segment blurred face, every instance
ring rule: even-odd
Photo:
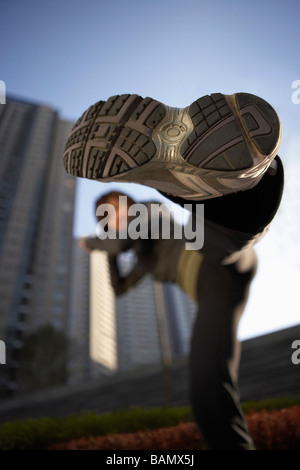
[[[114,206],[115,210],[115,217],[114,215],[110,215],[108,219],[108,223],[110,228],[113,230],[115,229],[118,233],[121,230],[126,228],[128,223],[128,218],[127,220],[128,214],[129,205],[125,202],[120,202],[118,197],[113,197],[108,199],[108,203]]]

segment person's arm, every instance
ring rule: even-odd
[[[138,263],[132,270],[128,275],[124,276],[120,275],[118,265],[117,256],[109,255],[109,261],[112,285],[116,294],[116,295],[120,295],[126,292],[131,288],[135,286],[148,272],[146,268],[142,263]]]
[[[96,237],[85,237],[80,239],[79,244],[82,249],[88,253],[90,253],[94,250],[100,250],[108,252],[108,258],[110,267],[111,281],[116,295],[120,295],[126,292],[138,282],[148,271],[142,263],[138,263],[127,276],[122,276],[119,271],[117,257],[122,251],[126,251],[133,243],[129,240],[108,239],[102,240]]]
[[[79,244],[85,251],[89,253],[94,250],[99,250],[108,252],[109,254],[116,255],[122,251],[129,249],[132,240],[128,239],[123,240],[117,239],[112,239],[108,238],[104,240],[100,239],[97,237],[84,237],[80,239]]]

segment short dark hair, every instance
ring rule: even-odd
[[[95,201],[96,211],[97,214],[97,209],[101,204],[108,203],[113,199],[119,199],[120,196],[125,196],[127,197],[127,201],[128,207],[129,207],[136,202],[130,197],[122,192],[118,191],[111,191],[101,196]],[[104,218],[104,214],[103,216],[97,216],[98,221],[100,221]]]

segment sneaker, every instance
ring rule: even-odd
[[[273,108],[263,99],[247,93],[238,93],[231,95],[216,93],[201,97],[186,108],[175,108],[167,106],[153,99],[127,94],[113,96],[106,101],[99,101],[88,109],[75,124],[67,141],[63,157],[66,171],[74,176],[106,182],[132,182],[152,187],[167,194],[193,200],[207,199],[249,189],[255,186],[266,172],[277,153],[281,137],[281,127],[279,119]]]

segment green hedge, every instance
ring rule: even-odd
[[[98,436],[117,433],[132,432],[149,429],[158,429],[162,427],[168,427],[175,426],[181,422],[188,422],[192,421],[192,415],[190,407],[186,407],[168,408],[169,407],[152,409],[138,408],[128,409],[100,415],[96,413],[80,413],[63,418],[48,418],[30,419],[19,421],[7,422],[0,425],[0,450],[37,450],[46,449],[49,444],[66,441],[82,437],[93,436]],[[269,400],[266,402],[248,402],[243,404],[243,408],[246,414],[249,410],[258,411],[262,409],[268,410],[286,408],[296,404],[300,404],[300,400],[282,399],[280,400]]]
[[[174,426],[181,422],[186,422],[191,421],[191,413],[189,407],[181,408],[163,408],[151,409],[137,408],[126,410],[120,410],[115,412],[102,414],[92,413],[80,413],[64,418],[49,418],[49,417],[10,422],[3,423],[0,427],[0,449],[3,450],[37,450],[46,448],[51,443],[65,441],[82,437],[93,436],[97,436],[125,432],[134,432],[139,430],[152,429]]]
[[[258,402],[252,401],[245,402],[241,405],[245,414],[253,410],[255,411],[259,411],[263,409],[267,411],[271,411],[277,409],[289,408],[290,406],[300,405],[300,399],[294,398],[279,398],[275,399],[263,400]]]

